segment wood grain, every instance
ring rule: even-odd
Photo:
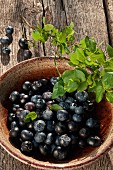
[[[47,21],[53,23],[57,28],[61,29],[67,24],[73,21],[75,25],[75,29],[78,33],[76,36],[76,40],[80,40],[82,38],[86,35],[94,36],[98,42],[104,41],[102,48],[105,49],[105,46],[110,40],[113,46],[113,33],[112,35],[113,29],[113,1],[111,0],[105,0],[104,6],[102,0],[91,0],[93,1],[87,0],[50,0],[0,0],[0,36],[4,36],[4,28],[8,25],[12,25],[15,29],[13,38],[14,40],[10,47],[12,51],[10,56],[10,60],[4,58],[2,61],[2,56],[0,56],[0,75],[8,69],[14,65],[22,60],[22,56],[17,56],[19,48],[18,43],[19,38],[22,36],[21,25],[20,15],[22,15],[33,25],[37,24],[42,22],[41,19],[44,14],[46,15]],[[21,163],[5,152],[7,151],[0,147],[0,170],[21,170],[19,169],[28,170],[33,170],[35,169]],[[113,170],[113,149],[108,156],[108,154],[103,157],[95,163],[79,170]],[[32,50],[34,56],[43,56],[44,54],[43,47],[39,44],[37,44],[37,48]],[[46,51],[46,55],[51,55],[54,50],[49,42],[46,45],[47,49]],[[28,26],[27,28],[27,32],[26,32],[28,39],[31,39],[31,30]],[[44,6],[42,8],[42,1]]]

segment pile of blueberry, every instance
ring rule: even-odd
[[[67,93],[63,96],[52,100],[52,90],[54,85],[58,79],[58,77],[53,77],[49,79],[41,79],[33,82],[27,81],[24,82],[20,91],[14,91],[10,94],[9,98],[12,104],[12,106],[8,114],[7,124],[10,131],[10,140],[20,143],[19,148],[23,154],[37,152],[37,154],[41,154],[46,157],[47,155],[51,156],[57,160],[63,160],[65,159],[70,155],[68,154],[75,150],[72,148],[84,148],[88,146],[96,147],[101,145],[101,139],[99,133],[100,125],[96,117],[95,110],[94,102],[91,101],[87,92],[79,92]],[[27,122],[25,120],[28,115],[34,113],[36,113],[35,118]],[[57,109],[53,107],[53,106],[57,106]]]
[[[1,49],[1,53],[4,55],[9,56],[9,55],[11,51],[9,47],[8,46],[12,43],[13,39],[12,33],[13,35],[14,30],[12,26],[9,26],[5,28],[5,32],[6,34],[4,37],[0,38],[0,43],[2,48]]]

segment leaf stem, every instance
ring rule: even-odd
[[[60,78],[61,76],[61,75],[56,63],[56,56],[55,54],[54,61],[55,67],[59,76]]]

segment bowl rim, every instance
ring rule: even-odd
[[[60,169],[64,168],[66,169],[71,168],[69,169],[74,168],[79,168],[83,166],[85,166],[89,164],[90,164],[95,161],[99,158],[104,154],[110,150],[113,145],[113,139],[109,141],[108,145],[100,152],[102,153],[98,153],[94,155],[96,156],[90,158],[90,159],[84,162],[83,160],[82,163],[74,164],[74,162],[71,162],[71,165],[68,165],[68,163],[57,164],[55,163],[50,163],[50,165],[45,163],[41,164],[37,162],[31,161],[26,158],[20,156],[19,157],[17,153],[12,151],[12,149],[11,149],[4,143],[2,139],[0,139],[0,144],[4,149],[5,150],[13,157],[23,163],[31,166],[35,168],[39,167],[44,169],[45,168],[50,168],[48,169],[55,168]],[[0,81],[1,81],[10,73],[8,72],[12,73],[15,68],[16,67],[21,65],[25,65],[30,62],[34,61],[34,62],[38,60],[38,61],[42,61],[46,59],[47,60],[53,60],[54,56],[50,56],[52,57],[37,57],[22,61],[19,63],[18,63],[10,68],[0,76]],[[69,61],[69,59],[65,57],[65,60]]]

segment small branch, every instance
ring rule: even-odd
[[[30,28],[35,29],[36,29],[36,27],[31,25],[30,24],[23,16],[20,16],[21,18]]]
[[[54,63],[58,74],[59,76],[60,78],[61,76],[61,75],[56,63],[56,54],[54,58]]]

